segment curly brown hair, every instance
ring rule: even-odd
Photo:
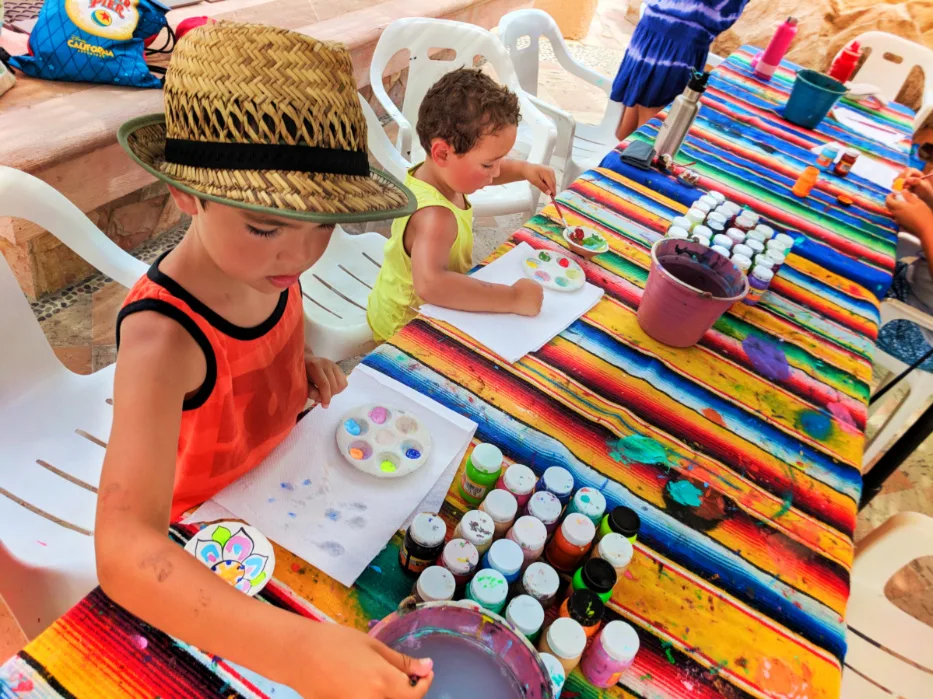
[[[495,133],[505,126],[518,124],[520,120],[519,101],[517,95],[477,69],[461,68],[446,74],[429,89],[420,105],[416,130],[421,144],[426,152],[430,152],[431,143],[434,138],[440,138],[447,142],[457,154],[463,154],[474,148],[482,137]]]

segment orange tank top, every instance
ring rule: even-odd
[[[237,326],[224,319],[158,269],[164,253],[131,289],[118,316],[116,334],[119,347],[120,324],[127,316],[140,311],[157,311],[177,321],[193,338],[204,352],[207,368],[204,384],[184,401],[177,455],[171,518],[173,522],[189,509],[202,503],[260,463],[284,438],[294,426],[307,401],[308,389],[304,358],[304,319],[300,288],[297,283],[282,292],[273,314],[260,325],[248,328]]]

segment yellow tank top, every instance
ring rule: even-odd
[[[391,235],[385,246],[384,260],[367,304],[367,319],[377,341],[384,341],[393,335],[404,325],[417,315],[417,311],[423,302],[415,292],[412,274],[411,259],[404,246],[404,235],[410,216],[396,219],[391,226]],[[448,208],[456,217],[458,233],[450,252],[448,270],[463,274],[467,273],[472,267],[473,234],[472,230],[473,210],[468,201],[466,210],[459,208],[439,192],[435,187],[414,177],[413,173],[419,168],[419,164],[409,170],[404,183],[416,196],[417,210],[433,206]]]

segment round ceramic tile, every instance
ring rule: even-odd
[[[209,525],[197,532],[186,545],[185,549],[216,574],[233,586],[251,596],[255,595],[262,590],[272,576],[275,563],[274,551],[268,539],[253,527],[234,521],[229,521]]]
[[[431,438],[426,428],[416,416],[398,407],[370,404],[360,406],[349,412],[340,420],[336,433],[336,438],[339,451],[352,466],[367,474],[382,478],[398,478],[413,472],[425,464],[431,448]]]
[[[533,255],[528,256],[522,263],[522,267],[526,276],[541,284],[545,288],[560,291],[575,291],[581,289],[586,281],[585,274],[581,266],[574,260],[564,255],[550,251],[540,250]]]

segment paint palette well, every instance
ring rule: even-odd
[[[400,408],[376,404],[369,404],[357,407],[345,415],[339,422],[336,437],[339,451],[352,466],[368,474],[381,478],[398,478],[413,472],[425,464],[431,449],[431,438],[425,426],[414,414]]]
[[[228,521],[209,525],[197,532],[186,544],[185,549],[206,566],[231,585],[251,596],[255,595],[264,588],[272,576],[275,563],[274,551],[268,539],[253,527],[234,521]]]
[[[585,274],[580,264],[568,257],[551,251],[539,250],[533,255],[526,257],[522,264],[523,270],[526,276],[541,284],[544,288],[561,291],[575,291],[581,289],[586,282]]]

